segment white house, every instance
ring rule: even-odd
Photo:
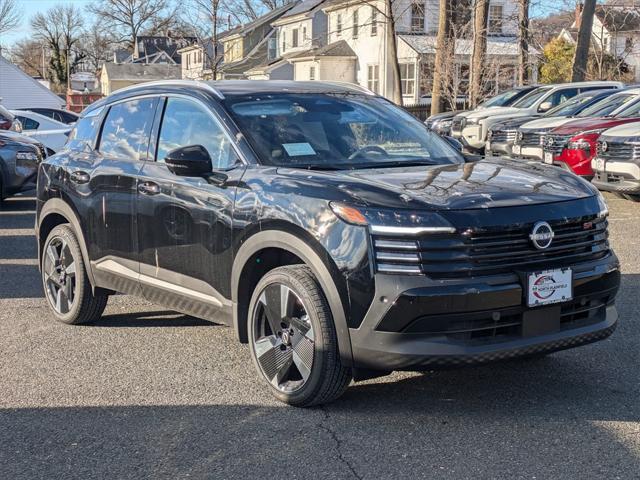
[[[38,107],[43,108],[60,108],[65,105],[65,101],[35,79],[28,75],[15,65],[0,55],[0,101],[4,107],[9,109],[32,108]]]
[[[343,40],[351,47],[357,57],[355,69],[357,83],[391,99],[393,92],[393,78],[389,37],[386,33],[388,14],[384,0],[330,0],[324,8],[328,18],[328,44]],[[433,75],[433,61],[438,24],[438,0],[396,0],[391,3],[396,25],[398,58],[400,65],[404,104],[417,102],[422,94],[430,92],[429,82]],[[500,64],[511,69],[511,73],[498,72],[495,77],[503,79],[501,88],[515,84],[515,70],[517,50],[515,39],[517,32],[517,0],[491,0],[489,12],[489,55],[501,60]],[[457,60],[463,65],[468,64],[471,52],[468,40],[459,40],[456,45]]]
[[[597,50],[605,52],[626,63],[632,71],[636,81],[640,82],[640,6],[633,7],[624,3],[613,2],[609,4],[597,5],[592,30],[592,43]],[[559,36],[564,39],[575,44],[582,17],[583,4],[579,3],[576,8],[575,18],[574,22],[569,29],[564,29]]]

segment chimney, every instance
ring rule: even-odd
[[[581,26],[583,10],[584,10],[584,3],[580,2],[576,4],[575,15],[575,28],[579,30]]]

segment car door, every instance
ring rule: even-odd
[[[231,218],[236,189],[244,170],[230,137],[210,106],[193,98],[182,96],[168,96],[162,108],[162,116],[157,127],[158,132],[154,158],[145,162],[140,178],[138,197],[138,223],[140,258],[140,283],[144,294],[149,300],[195,316],[226,322],[231,311],[229,290],[232,258],[232,229]],[[204,147],[212,158],[213,170],[207,178],[179,176],[171,172],[163,161],[168,153],[178,148],[197,145]]]
[[[138,176],[148,154],[150,134],[153,124],[158,98],[147,97],[127,100],[111,105],[105,115],[96,150],[84,160],[79,155],[68,165],[70,192],[80,198],[79,204],[84,206],[85,237],[95,279],[99,286],[122,292],[139,294],[138,272],[139,262],[137,243],[136,204]]]

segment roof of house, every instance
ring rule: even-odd
[[[596,8],[596,15],[605,28],[610,32],[623,32],[640,31],[640,12],[638,9],[622,8],[612,5],[598,5]]]
[[[244,73],[266,63],[268,58],[268,41],[274,33],[273,29],[242,59],[234,62],[222,64],[218,70],[226,75],[244,76]]]
[[[226,32],[225,39],[230,39],[234,37],[246,35],[255,29],[270,23],[279,18],[286,12],[292,8],[296,3],[289,3],[273,10],[251,22],[243,25],[240,25]]]
[[[0,55],[0,101],[5,108],[9,109],[45,107],[48,108],[59,108],[65,104],[65,101],[35,79],[28,75],[15,65]]]
[[[164,64],[122,63],[118,64],[108,62],[104,64],[104,68],[108,76],[111,81],[117,80],[136,81],[147,81],[165,79],[181,79],[181,69],[180,65]]]
[[[325,1],[326,0],[305,0],[296,2],[294,6],[280,18],[286,18],[309,12]]]
[[[356,57],[355,53],[345,40],[341,40],[319,48],[315,48],[297,53],[291,56],[290,59],[293,60],[312,57]]]
[[[489,37],[487,40],[487,55],[499,55],[510,56],[518,55],[519,49],[517,39],[510,37]],[[419,54],[435,54],[437,37],[429,35],[407,35],[398,35],[403,41]],[[469,39],[458,39],[456,42],[455,55],[470,55],[473,49],[472,41]],[[533,53],[530,48],[530,53]]]
[[[139,57],[152,56],[161,52],[166,52],[172,59],[178,63],[180,62],[180,55],[177,51],[197,41],[196,37],[182,37],[160,36],[138,36],[136,39],[137,52]]]

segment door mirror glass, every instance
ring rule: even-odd
[[[549,111],[553,106],[552,102],[548,101],[544,102],[539,106],[539,107],[538,111],[542,113]]]
[[[201,145],[191,145],[173,150],[168,153],[164,159],[164,162],[172,173],[178,176],[193,177],[201,177],[212,173],[212,160],[207,150]]]

